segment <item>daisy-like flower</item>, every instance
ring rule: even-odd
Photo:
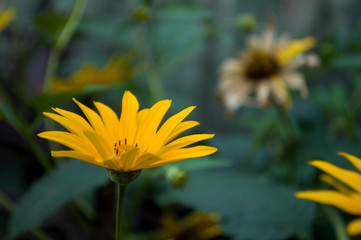
[[[0,32],[4,30],[14,19],[16,16],[16,12],[15,8],[9,8],[5,10],[3,12],[1,8],[0,11]]]
[[[267,107],[274,102],[285,109],[289,109],[292,103],[288,87],[300,91],[302,96],[307,96],[308,92],[303,76],[295,69],[302,65],[307,65],[309,59],[315,59],[315,55],[308,57],[301,54],[315,45],[315,40],[311,37],[300,39],[291,40],[285,33],[279,38],[276,37],[274,27],[269,26],[261,37],[251,36],[248,40],[248,47],[241,54],[240,58],[226,60],[220,67],[220,79],[218,87],[218,92],[224,103],[226,109],[232,112],[236,111],[241,105]],[[254,91],[257,100],[255,100],[251,96]]]
[[[339,155],[343,156],[352,164],[353,164],[358,171],[354,171],[340,168],[327,162],[318,160],[312,161],[309,163],[313,166],[327,173],[329,175],[322,175],[321,181],[322,180],[328,183],[337,190],[326,190],[304,191],[295,193],[297,198],[311,200],[319,203],[331,205],[340,209],[350,214],[361,216],[361,159],[346,153],[339,153]],[[361,234],[361,217],[349,222],[346,228],[347,233],[351,236]]]
[[[52,151],[51,153],[53,157],[66,157],[78,159],[93,164],[98,165],[117,172],[130,172],[142,169],[155,167],[175,162],[186,159],[205,156],[216,152],[216,148],[208,146],[188,146],[194,143],[212,138],[215,134],[195,134],[181,137],[175,140],[174,139],[187,130],[197,125],[197,121],[183,121],[191,112],[195,107],[189,107],[176,114],[168,119],[160,126],[161,121],[171,104],[171,100],[163,100],[158,102],[151,107],[139,111],[139,104],[135,96],[130,91],[125,91],[122,102],[122,111],[119,119],[114,111],[107,106],[99,102],[94,103],[100,115],[91,109],[74,99],[74,101],[81,109],[88,120],[72,112],[57,108],[52,109],[58,114],[45,112],[44,115],[52,119],[60,124],[69,131],[49,131],[38,134],[40,137],[57,142],[70,148],[70,150]]]
[[[112,84],[118,82],[125,82],[131,79],[132,75],[132,69],[128,61],[122,58],[116,59],[110,59],[106,65],[103,69],[99,69],[91,64],[85,64],[82,68],[75,72],[67,79],[57,77],[52,80],[51,89],[52,92],[63,92],[78,91],[82,89],[87,86],[94,85],[107,85]]]

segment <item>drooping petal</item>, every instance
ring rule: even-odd
[[[353,194],[349,195],[347,195],[340,193],[336,191],[328,190],[320,190],[318,191],[311,191],[297,192],[296,195],[297,198],[311,200],[319,203],[331,205],[336,207],[350,214],[361,214],[361,206],[360,204],[361,200],[361,196]]]
[[[279,76],[275,76],[270,83],[270,84],[272,95],[274,99],[279,105],[285,107],[283,108],[288,109],[291,107],[292,103],[292,98],[291,98],[289,90],[285,84],[285,82]]]
[[[304,76],[298,72],[294,71],[293,72],[281,74],[286,83],[291,89],[300,91],[302,97],[307,97],[308,95],[308,90],[305,81]]]
[[[350,162],[361,172],[361,159],[358,158],[352,155],[348,154],[344,152],[339,152],[338,154],[345,157]]]
[[[359,192],[361,192],[361,184],[360,186],[361,180],[361,175],[354,171],[343,169],[336,166],[327,162],[318,160],[317,160],[309,162],[311,165],[316,167],[334,177],[340,181],[347,185],[353,189]]]
[[[128,91],[125,91],[122,102],[122,111],[119,124],[120,126],[120,138],[123,139],[127,139],[127,142],[131,145],[135,144],[134,143],[135,138],[137,130],[137,113],[139,109],[139,104],[136,98],[133,94]]]
[[[361,234],[361,218],[356,218],[358,219],[353,220],[347,224],[346,229],[347,234],[351,236],[355,236]]]
[[[116,142],[117,141],[119,137],[117,133],[119,132],[118,127],[119,120],[117,116],[113,110],[104,104],[99,102],[94,102],[94,103],[100,114],[102,120],[104,124],[106,130],[112,142]]]
[[[165,141],[167,138],[178,125],[181,122],[190,114],[195,107],[194,105],[193,107],[189,107],[174,115],[167,120],[161,127],[156,134],[152,142],[149,147],[149,150],[153,152],[160,148],[160,147],[164,145]]]
[[[267,106],[269,105],[271,101],[270,100],[270,91],[269,82],[267,81],[263,81],[265,82],[261,82],[257,85],[256,92],[257,101],[263,106]]]
[[[200,124],[196,121],[186,121],[178,124],[176,128],[170,133],[164,142],[164,144],[166,144],[181,134],[187,130],[192,128]]]

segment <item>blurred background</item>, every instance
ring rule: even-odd
[[[232,0],[215,1],[127,0],[26,0],[0,0],[0,26],[4,25],[0,35],[0,147],[1,158],[0,177],[0,239],[113,239],[115,191],[113,183],[108,180],[104,169],[74,160],[63,159],[55,160],[50,157],[50,150],[59,147],[37,137],[36,133],[60,127],[43,118],[42,112],[58,107],[80,113],[70,98],[74,97],[91,107],[94,100],[105,103],[120,114],[122,97],[125,90],[130,90],[136,95],[143,109],[162,99],[172,99],[172,105],[166,116],[170,116],[189,106],[198,106],[188,118],[201,122],[194,130],[200,133],[215,133],[215,137],[203,143],[218,148],[218,152],[208,157],[188,160],[155,169],[146,169],[128,190],[125,212],[127,239],[210,239],[287,240],[336,239],[334,221],[348,221],[353,217],[329,207],[321,207],[313,203],[295,198],[294,194],[297,190],[328,188],[318,180],[319,172],[306,163],[312,159],[322,159],[345,168],[352,168],[335,153],[341,151],[360,156],[361,54],[361,33],[360,2],[356,0],[274,0],[254,1]],[[301,98],[298,92],[292,92],[293,105],[287,114],[290,127],[274,107],[263,109],[242,107],[230,118],[216,93],[219,80],[219,67],[225,59],[239,57],[249,35],[262,33],[270,21],[275,21],[278,35],[286,32],[293,38],[315,37],[317,46],[309,51],[318,55],[320,63],[317,67],[300,69],[306,80],[309,91],[308,99]],[[291,135],[289,126],[296,134],[296,140]]]

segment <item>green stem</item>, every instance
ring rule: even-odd
[[[15,207],[13,202],[0,190],[0,204],[4,206],[10,213],[13,212],[14,208]],[[45,233],[41,230],[37,228],[34,228],[30,230],[38,239],[43,240],[51,240],[52,238],[50,237]]]
[[[87,4],[87,0],[76,0],[71,13],[67,22],[60,34],[54,45],[50,54],[45,75],[44,88],[44,92],[49,92],[51,84],[51,80],[55,74],[59,61],[60,56],[62,52],[65,47],[69,42],[74,33],[83,14]]]
[[[115,240],[121,240],[122,238],[122,220],[123,208],[125,196],[126,188],[127,188],[127,184],[117,184],[118,186],[118,191],[117,202],[116,213],[115,236]]]
[[[339,240],[349,240],[349,238],[346,233],[345,231],[345,227],[344,223],[342,219],[336,210],[331,207],[322,205],[322,208],[328,217],[334,229],[336,235],[336,239]]]
[[[276,103],[273,104],[277,107],[276,108],[277,112],[286,129],[290,139],[293,142],[297,142],[299,139],[298,132],[296,127],[294,123],[289,116],[288,112],[286,110]]]

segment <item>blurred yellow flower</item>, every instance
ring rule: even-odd
[[[268,26],[261,37],[253,36],[248,38],[248,46],[244,52],[242,52],[240,58],[234,59],[228,59],[223,62],[220,67],[220,78],[218,86],[218,92],[227,110],[233,112],[243,105],[261,107],[267,107],[274,102],[285,109],[289,109],[292,103],[288,87],[292,89],[300,90],[302,96],[307,96],[308,92],[303,76],[295,70],[299,66],[307,64],[309,58],[301,54],[315,45],[315,40],[311,37],[300,39],[291,40],[285,33],[280,38],[276,38],[274,27]],[[255,91],[256,101],[251,95]]]
[[[349,162],[353,164],[358,171],[355,171],[343,169],[324,161],[317,160],[309,162],[311,165],[325,172],[330,175],[322,175],[321,179],[337,189],[336,190],[321,190],[297,192],[296,197],[334,206],[350,214],[361,216],[361,159],[346,153],[338,153],[345,157]],[[347,233],[351,236],[361,234],[361,217],[349,222],[346,228]]]
[[[16,15],[16,9],[11,7],[3,11],[0,8],[0,31],[2,31],[15,19]]]
[[[91,85],[105,85],[114,83],[119,82],[123,82],[127,81],[131,79],[133,73],[128,61],[122,58],[116,59],[111,59],[102,70],[90,64],[85,64],[81,69],[74,73],[67,79],[59,78],[57,77],[52,80],[51,91],[54,92],[63,92],[76,91],[80,90],[85,87]]]
[[[201,212],[195,212],[179,220],[174,217],[170,215],[166,215],[162,217],[161,222],[164,228],[165,232],[159,239],[164,240],[174,239],[175,240],[191,240],[195,239],[200,240],[206,240],[211,239],[218,236],[222,234],[222,230],[220,226],[216,224],[220,221],[220,216],[217,214],[213,214]]]
[[[158,102],[151,107],[139,111],[139,104],[135,96],[128,91],[125,91],[122,102],[122,110],[120,120],[113,110],[101,103],[93,102],[101,115],[97,113],[76,100],[72,99],[79,106],[87,118],[87,120],[77,114],[57,108],[52,109],[59,114],[51,113],[44,113],[44,115],[54,120],[66,128],[70,132],[60,131],[50,131],[39,133],[38,136],[60,143],[70,148],[72,150],[52,151],[51,153],[53,157],[66,157],[78,159],[86,162],[104,167],[111,170],[128,172],[146,168],[151,168],[187,159],[205,156],[216,152],[217,148],[206,146],[199,146],[187,147],[192,144],[204,140],[212,138],[215,134],[195,134],[186,136],[173,140],[185,131],[197,125],[199,122],[191,121],[183,121],[195,107],[188,107],[177,114],[171,117],[160,126],[161,121],[171,104],[171,100],[163,100]]]

